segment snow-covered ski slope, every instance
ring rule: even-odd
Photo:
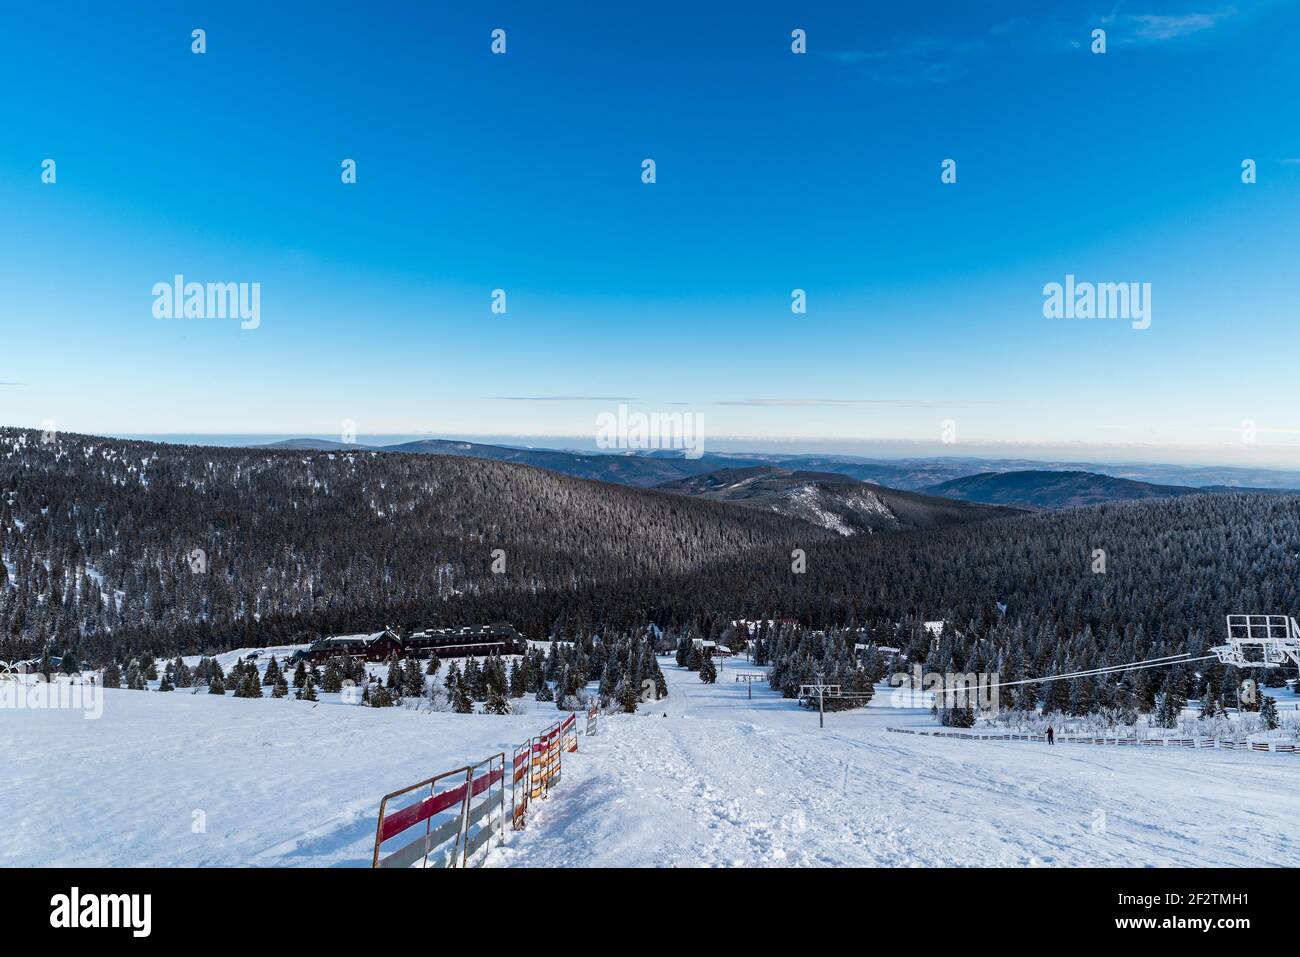
[[[963,741],[887,733],[885,726],[932,725],[928,711],[898,711],[883,688],[866,711],[829,714],[821,731],[816,713],[800,709],[759,683],[751,703],[732,673],[747,666],[729,664],[712,687],[666,664],[671,696],[647,715],[606,722],[589,746],[590,756],[565,771],[566,791],[543,808],[538,822],[494,858],[525,865],[744,866],[837,865],[1114,866],[1294,865],[1300,850],[1300,756]]]
[[[533,810],[530,826],[486,859],[493,866],[1090,865],[1293,865],[1300,856],[1300,756],[1206,751],[1128,749],[951,740],[887,733],[885,725],[930,723],[929,713],[893,710],[882,692],[867,711],[829,714],[821,731],[816,716],[756,683],[752,703],[728,663],[713,687],[662,659],[672,696],[633,715],[602,718],[599,732],[565,760],[563,785]],[[88,721],[72,711],[0,711],[0,749],[7,773],[0,780],[1,865],[368,865],[378,800],[384,792],[520,742],[559,715],[549,704],[520,716],[429,714],[296,701],[109,691],[102,720]]]

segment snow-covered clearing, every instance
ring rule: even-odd
[[[728,665],[713,687],[665,663],[671,696],[652,713],[606,722],[584,759],[565,767],[566,792],[544,810],[541,825],[523,833],[493,859],[527,865],[746,866],[778,865],[980,865],[1034,866],[1125,865],[1293,865],[1300,844],[1293,825],[1300,813],[1300,756],[1115,749],[939,739],[886,733],[885,725],[932,725],[929,712],[891,709],[882,690],[865,711],[828,714],[820,731],[816,713],[800,709],[759,683],[751,703],[729,673],[747,666]]]
[[[929,712],[892,709],[884,692],[864,711],[826,715],[826,725],[758,682],[751,702],[732,674],[750,667],[728,662],[714,686],[664,660],[671,696],[633,716],[602,717],[598,736],[581,739],[579,754],[565,756],[563,785],[533,809],[529,826],[486,860],[497,866],[1084,865],[1293,865],[1300,850],[1300,755],[1110,748],[953,740],[887,733],[886,725],[931,725]],[[533,704],[525,715],[503,717],[351,707],[325,695],[320,703],[194,695],[182,690],[169,694],[108,691],[102,720],[88,721],[75,711],[0,711],[0,747],[8,772],[0,781],[0,818],[9,837],[0,848],[2,865],[367,865],[381,794],[521,742],[559,716],[553,705]]]

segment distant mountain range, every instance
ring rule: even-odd
[[[261,447],[276,449],[286,448],[325,451],[347,451],[366,450],[413,454],[465,456],[530,465],[571,476],[637,487],[649,487],[679,478],[711,471],[733,464],[729,459],[708,456],[693,460],[677,455],[583,453],[571,451],[501,446],[453,440],[429,439],[384,446],[370,446],[319,439],[307,438],[284,441]]]
[[[1160,485],[1083,471],[1024,470],[1020,471],[983,473],[956,479],[930,486],[926,490],[929,494],[964,501],[1042,509],[1054,509],[1151,498],[1163,498],[1197,494],[1206,490],[1182,486]]]
[[[859,481],[840,474],[786,469],[773,466],[752,466],[726,469],[661,484],[658,489],[684,495],[732,503],[773,512],[806,521],[842,535],[933,528],[1024,513],[1019,509],[977,504],[900,491]]]
[[[1226,490],[1276,491],[1300,489],[1300,472],[1243,468],[1036,462],[1025,460],[941,458],[929,459],[877,460],[853,456],[804,454],[712,453],[692,460],[679,451],[600,452],[538,448],[432,438],[389,445],[365,445],[305,437],[254,447],[260,448],[341,451],[367,450],[413,454],[468,456],[530,465],[581,478],[647,488],[724,470],[766,467],[792,472],[829,473],[896,490],[911,491],[974,502],[1042,508],[1057,508],[1098,502]],[[994,481],[990,475],[1023,476]],[[979,480],[965,485],[952,483],[965,479]],[[1053,481],[1051,475],[1071,476]]]

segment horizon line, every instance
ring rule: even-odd
[[[787,450],[730,448],[705,449],[705,455],[768,454],[816,455],[873,458],[888,462],[913,458],[955,460],[1014,459],[1041,463],[1124,466],[1158,466],[1183,469],[1230,469],[1278,472],[1300,472],[1300,460],[1288,464],[1274,459],[1259,463],[1217,462],[1198,460],[1172,461],[1166,458],[1119,458],[1126,453],[1156,456],[1164,453],[1181,453],[1180,458],[1201,452],[1241,450],[1241,443],[1095,443],[1079,440],[989,440],[967,439],[948,445],[932,439],[831,436],[774,436],[730,435],[713,437],[711,441],[732,445],[750,442],[791,447]],[[58,431],[107,439],[154,441],[164,444],[205,444],[167,440],[217,438],[273,439],[280,442],[307,439],[340,442],[337,432],[172,432],[80,432],[64,428]],[[440,439],[515,446],[536,440],[594,442],[594,436],[574,433],[517,433],[408,431],[356,433],[366,440],[398,439]],[[537,446],[552,451],[621,455],[668,451],[657,449],[639,450]],[[893,446],[895,451],[874,453],[808,448],[826,444],[857,446]],[[1300,452],[1296,446],[1257,443],[1250,447],[1264,453],[1286,450]],[[356,441],[358,448],[371,448],[366,442]],[[1087,461],[1087,456],[1100,457],[1105,461]],[[914,452],[899,448],[915,446]],[[22,430],[23,426],[0,426]]]

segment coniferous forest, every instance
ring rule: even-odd
[[[467,458],[355,452],[276,451],[171,445],[67,435],[45,443],[37,431],[0,430],[0,660],[69,652],[85,664],[149,654],[167,657],[314,639],[328,633],[508,620],[529,638],[572,638],[658,625],[668,648],[688,637],[720,638],[739,619],[762,622],[754,648],[778,657],[798,648],[797,626],[830,632],[820,656],[842,660],[849,639],[899,646],[938,670],[998,670],[1005,679],[1203,649],[1222,640],[1223,616],[1228,612],[1295,613],[1300,556],[1300,500],[1298,496],[1216,493],[1047,512],[935,530],[843,537],[798,520],[739,506],[572,478],[523,465]],[[1222,682],[1215,664],[1194,679],[1190,668],[1127,676],[1122,702],[1100,701],[1116,689],[1054,683],[1039,691],[1065,697],[1060,707],[1147,706],[1166,679],[1190,696],[1190,682]],[[938,641],[921,627],[926,620],[946,622]],[[804,551],[804,572],[795,572],[794,549]]]

